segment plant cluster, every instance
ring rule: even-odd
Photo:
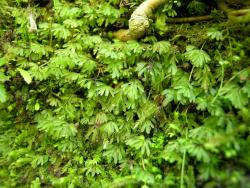
[[[249,63],[250,55],[250,25],[246,23],[232,23],[227,21],[213,2],[198,0],[171,0],[157,10],[145,37],[139,40],[120,41],[109,34],[127,26],[130,15],[143,0],[54,0],[42,6],[35,1],[21,0],[2,0],[0,12],[6,19],[0,21],[0,179],[0,187],[56,187],[60,188],[87,187],[134,187],[151,188],[179,187],[184,188],[203,187],[214,188],[223,187],[234,188],[238,187],[247,188],[250,184],[250,68]],[[207,22],[187,24],[167,24],[166,20],[179,14],[179,10],[185,10],[185,16],[198,15],[212,11],[217,20]],[[31,12],[37,25],[37,30],[29,30]]]

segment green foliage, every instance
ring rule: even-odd
[[[166,18],[178,15],[188,15],[192,16],[207,13],[207,9],[214,9],[214,4],[207,1],[186,1],[182,0],[170,1],[157,11],[147,35],[139,41],[122,42],[110,37],[109,33],[127,26],[127,19],[132,12],[142,1],[95,0],[55,1],[43,8],[37,1],[15,0],[17,1],[0,1],[0,12],[6,19],[0,20],[0,187],[94,187],[144,187],[160,188],[169,187],[226,187],[230,188],[247,187],[250,183],[249,175],[250,169],[250,102],[249,36],[250,28],[249,24],[232,24],[221,18],[214,22],[187,24],[166,24]],[[36,16],[37,32],[29,32],[29,16],[30,11]]]
[[[1,103],[6,102],[7,98],[7,95],[6,90],[3,84],[1,84],[0,87],[0,101],[3,102]]]

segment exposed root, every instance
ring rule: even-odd
[[[163,4],[167,2],[169,0],[147,0],[140,5],[139,5],[137,9],[133,12],[129,21],[129,29],[124,29],[114,32],[113,35],[116,39],[117,38],[122,41],[135,40],[136,40],[144,36],[146,32],[150,25],[149,21],[149,17],[152,15],[153,11]],[[239,22],[243,23],[250,22],[250,9],[244,9],[236,10],[229,8],[229,7],[225,1],[226,0],[218,0],[218,8],[225,12],[227,16],[230,21]],[[168,18],[165,22],[172,23],[184,23],[202,21],[208,21],[213,19],[213,17],[209,15],[204,15],[206,16],[189,17],[179,18]]]
[[[125,30],[120,30],[114,33],[114,36],[120,40],[122,41],[135,40],[140,38],[145,35],[146,32],[150,25],[149,21],[149,17],[152,15],[153,11],[161,5],[167,2],[167,0],[146,0],[146,1],[139,5],[139,7],[133,12],[129,21],[129,29]]]
[[[227,14],[229,20],[234,22],[238,22],[245,23],[250,22],[250,9],[244,9],[236,10],[229,8],[229,7],[225,1],[223,0],[219,1],[218,2],[218,8],[220,9]]]

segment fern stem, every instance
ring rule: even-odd
[[[191,80],[194,69],[194,66],[192,66],[191,72],[189,78],[189,82]]]
[[[145,169],[144,159],[142,157],[142,166],[145,171],[146,167]]]
[[[220,86],[219,90],[223,87],[224,77],[224,66],[222,64],[222,68],[221,73],[222,73]]]
[[[180,188],[184,188],[184,178],[185,168],[186,154],[186,149],[184,149],[184,151],[182,161],[181,173],[180,184]],[[186,128],[186,133],[185,137],[187,140],[188,134],[188,128]]]
[[[226,86],[228,84],[233,80],[240,74],[245,71],[247,71],[245,70],[249,68],[244,68],[246,69],[242,69],[242,70],[238,72],[228,80],[225,84]]]
[[[222,66],[221,69],[222,67],[221,74],[221,79],[220,86],[217,93],[215,97],[213,98],[212,102],[213,104],[219,95],[220,91],[223,86],[224,78],[224,67],[222,64]]]
[[[202,50],[207,41],[207,39],[202,45],[202,47],[200,49]]]

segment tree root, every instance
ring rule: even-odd
[[[220,9],[227,14],[228,19],[231,21],[241,23],[245,23],[250,22],[250,9],[244,9],[236,10],[229,8],[229,7],[225,1],[226,0],[222,0],[217,2],[219,10]]]
[[[213,19],[213,17],[209,15],[204,15],[206,16],[200,16],[190,17],[174,18],[169,18],[165,21],[168,23],[188,23],[193,22],[204,21],[208,21]]]
[[[122,29],[113,33],[113,36],[121,41],[136,40],[144,36],[146,32],[150,25],[149,20],[149,18],[152,14],[154,10],[168,1],[169,0],[147,0],[144,2],[133,12],[129,21],[129,29]],[[223,0],[218,0],[218,8],[224,12],[225,12],[229,20],[235,22],[245,23],[250,22],[250,9],[246,9],[234,10],[228,7],[227,3]],[[208,21],[213,19],[213,17],[209,15],[204,15],[206,16],[189,17],[177,18],[169,18],[165,21],[168,23],[184,23],[193,22],[204,21]]]
[[[228,12],[227,11],[227,16],[230,22],[231,21],[239,23],[245,23],[250,22],[250,9],[242,9],[238,10],[232,10]],[[205,21],[209,21],[214,19],[215,18],[210,15],[206,15],[202,16],[189,17],[173,18],[169,18],[165,21],[168,23],[187,23],[194,22]]]
[[[139,7],[133,12],[129,21],[129,29],[125,30],[120,30],[116,32],[113,34],[114,36],[115,37],[122,41],[135,40],[140,38],[145,35],[146,32],[150,25],[149,21],[149,17],[152,15],[153,11],[161,5],[167,2],[167,0],[146,0],[146,1],[139,5]]]

